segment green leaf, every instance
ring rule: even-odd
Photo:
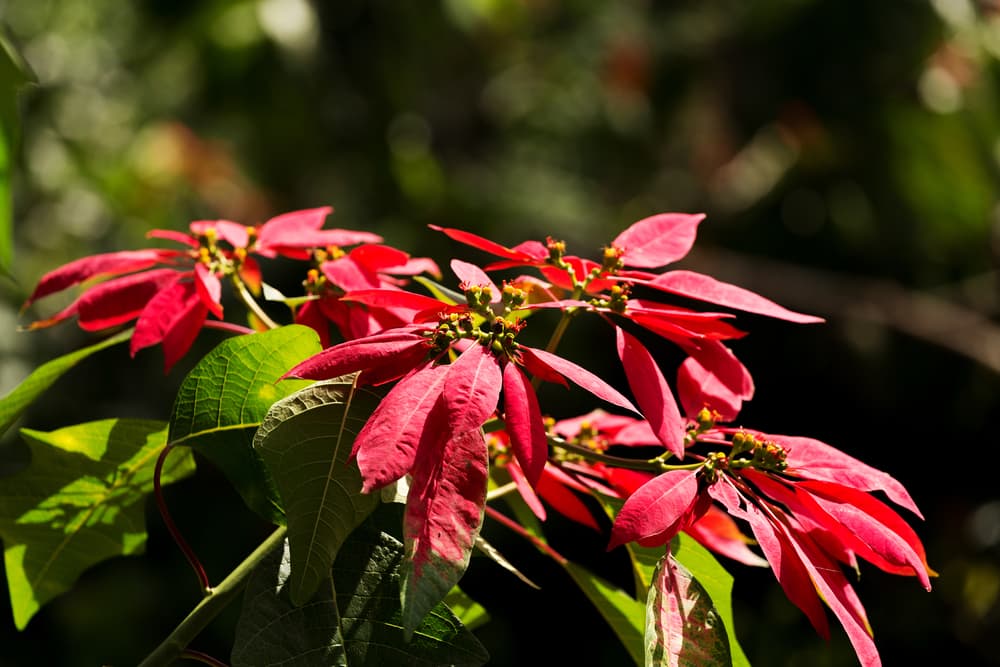
[[[636,589],[636,596],[644,598],[653,582],[655,571],[664,552],[663,548],[643,547],[633,542],[628,542],[625,546],[631,560]],[[608,517],[613,520],[624,503],[621,499],[613,498],[596,492],[592,495],[598,500]]]
[[[448,593],[443,602],[467,629],[474,630],[486,624],[490,619],[489,612],[457,586]]]
[[[166,443],[166,423],[152,421],[115,419],[80,424],[47,433],[25,429],[20,432],[30,448],[32,462],[24,471],[4,479],[0,487],[0,536],[3,540],[6,571],[15,624],[22,630],[36,611],[49,600],[69,589],[84,570],[109,557],[142,553],[146,539],[143,499],[153,488],[153,474],[157,458]],[[161,478],[164,485],[192,473],[195,467],[189,452],[181,452],[167,459]]]
[[[444,603],[439,603],[425,616],[408,643],[404,640],[400,595],[400,569],[404,560],[404,545],[392,536],[365,525],[358,529],[340,552],[333,568],[333,574],[346,646],[351,664],[432,666],[437,665],[475,666],[486,664],[489,657],[484,647],[459,621]]]
[[[709,596],[725,627],[728,638],[733,667],[750,667],[750,664],[736,636],[732,606],[733,577],[718,561],[711,552],[685,533],[680,533],[671,544],[671,552],[676,560],[690,571]]]
[[[288,369],[321,349],[318,337],[312,329],[296,324],[262,333],[237,337],[223,341],[194,367],[182,383],[172,413],[169,436],[172,444],[190,446],[205,456],[225,474],[249,507],[270,521],[283,525],[284,519],[276,489],[253,446],[253,437],[272,404],[309,383],[301,380],[278,381]]]
[[[403,638],[399,594],[399,569],[404,557],[402,544],[393,537],[374,528],[370,522],[353,532],[339,553],[331,575],[305,605],[296,608],[289,598],[290,554],[287,543],[283,553],[276,552],[255,571],[248,583],[232,656],[233,667],[255,667],[280,664],[284,667],[322,665],[350,667],[392,665],[402,667],[435,667],[441,665],[479,666],[488,662],[488,655],[480,643],[444,604],[437,605],[418,628],[409,644]]]
[[[12,256],[12,224],[11,169],[19,138],[19,123],[17,103],[17,93],[25,84],[34,80],[24,61],[5,35],[0,32],[0,271],[6,272],[10,264]]]
[[[431,279],[425,276],[418,275],[411,278],[416,282],[424,286],[430,292],[432,296],[445,303],[453,305],[466,302],[465,296],[460,292],[450,289]]]
[[[42,364],[18,385],[0,400],[0,435],[6,432],[17,420],[30,404],[66,372],[82,360],[94,353],[127,340],[131,337],[133,330],[129,329],[93,345],[78,350]]]
[[[645,605],[621,589],[579,565],[566,561],[563,566],[581,590],[593,604],[621,641],[636,664],[641,667],[644,663],[644,633],[646,612]]]
[[[289,581],[292,570],[289,543],[285,539],[282,549],[277,549],[261,562],[248,579],[231,657],[232,667],[259,667],[263,665],[282,665],[288,667],[322,665],[333,667],[347,667],[348,663],[340,627],[340,618],[333,592],[333,585],[328,573],[324,586],[318,589],[307,602],[297,605],[292,603],[289,596]]]
[[[729,644],[723,623],[709,596],[697,579],[668,552],[661,560],[656,570],[653,585],[649,591],[646,608],[645,667],[678,667],[682,665],[696,665],[704,667],[727,667],[731,665]]]
[[[338,550],[346,538],[379,504],[379,494],[361,494],[362,478],[355,462],[348,463],[354,437],[374,409],[378,399],[371,392],[356,389],[352,376],[316,383],[276,402],[268,412],[254,439],[254,447],[259,453],[280,494],[288,524],[292,563],[290,586],[291,600],[296,604],[304,604],[327,578]]]
[[[733,667],[751,667],[737,639],[732,609],[732,596],[733,578],[707,549],[685,533],[681,533],[671,542],[671,552],[678,562],[689,570],[709,596],[725,627],[728,638]],[[663,548],[643,547],[635,543],[626,543],[626,547],[632,564],[638,596],[645,596],[652,586],[658,566],[664,552]],[[595,493],[596,497],[610,518],[614,517],[624,501]]]

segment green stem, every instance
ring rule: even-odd
[[[161,644],[145,658],[139,667],[165,667],[180,658],[188,645],[239,593],[250,574],[265,557],[282,543],[288,530],[284,527],[279,527],[245,559],[217,586],[204,596],[200,602]]]
[[[487,493],[486,501],[489,502],[501,497],[516,490],[517,486],[513,481],[502,486],[495,488]]]
[[[271,319],[263,310],[247,289],[243,281],[234,275],[233,278],[233,284],[239,297],[246,307],[269,329],[276,329],[280,326]]]
[[[704,465],[704,461],[699,461],[688,464],[676,465],[671,465],[664,463],[662,457],[646,460],[631,459],[604,454],[593,450],[587,447],[558,439],[550,438],[549,442],[555,446],[572,452],[592,461],[601,462],[621,468],[655,472],[661,472],[675,470],[694,470]]]
[[[552,333],[549,341],[545,349],[548,353],[554,353],[570,323],[575,316],[577,308],[570,308],[563,311],[560,319]]]
[[[222,661],[201,652],[188,649],[183,651],[179,657],[183,659],[191,660],[216,667],[227,667],[226,663],[222,662]]]

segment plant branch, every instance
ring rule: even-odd
[[[263,310],[257,302],[255,298],[250,294],[242,280],[234,275],[233,279],[233,283],[239,297],[246,307],[266,326],[270,329],[275,329],[280,326],[271,319]]]
[[[155,499],[161,516],[169,533],[188,561],[198,578],[200,590],[204,593],[211,592],[211,583],[205,570],[194,551],[183,537],[169,513],[162,490],[161,480],[162,470],[168,455],[173,450],[173,446],[168,443],[161,452],[157,460],[154,470],[153,482]]]
[[[265,557],[282,543],[288,530],[284,527],[279,527],[245,559],[216,587],[208,592],[199,603],[162,643],[144,659],[139,667],[165,667],[180,657],[185,651],[188,645],[239,593],[250,574]]]
[[[215,667],[228,667],[225,663],[213,657],[202,652],[188,649],[182,651],[179,657],[182,659],[186,659],[195,661]]]
[[[556,551],[543,540],[527,531],[517,523],[502,513],[491,507],[486,506],[485,511],[487,515],[514,531],[531,542],[543,553],[554,559],[560,565],[564,566],[569,562],[566,558]]]
[[[631,459],[609,455],[597,452],[587,447],[577,444],[550,437],[549,441],[553,446],[561,448],[579,455],[589,460],[608,464],[616,467],[637,470],[659,472],[670,470],[677,470],[694,469],[703,465],[702,461],[689,464],[673,465],[665,464],[660,457],[646,460]]]
[[[224,331],[240,335],[251,334],[256,333],[253,329],[237,324],[224,321],[206,319],[203,325],[206,328],[210,328]]]

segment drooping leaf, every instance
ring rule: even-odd
[[[289,596],[291,565],[288,543],[273,553],[254,571],[248,582],[232,655],[233,667],[258,667],[262,665],[360,667],[388,665],[404,667],[435,667],[442,665],[480,666],[488,662],[488,655],[480,643],[444,604],[437,605],[417,629],[411,641],[405,640],[401,624],[401,609],[399,595],[400,568],[404,557],[402,543],[376,527],[379,521],[369,521],[351,534],[334,563],[332,574],[303,606],[293,606]],[[478,612],[467,606],[464,612],[475,616]]]
[[[291,667],[308,667],[315,665],[334,667],[348,667],[349,663],[340,626],[341,619],[336,603],[331,575],[328,571],[322,586],[308,599],[299,604],[293,604],[289,593],[292,568],[289,543],[286,539],[281,549],[275,549],[252,573],[247,581],[241,613],[237,626],[231,660],[233,667],[259,667],[263,665],[283,665]]]
[[[294,604],[303,605],[329,575],[330,568],[341,545],[348,536],[377,506],[380,497],[361,493],[361,477],[356,465],[348,462],[353,439],[374,408],[374,397],[363,390],[358,390],[351,377],[315,383],[273,404],[254,437],[254,445],[279,492],[287,521],[291,558],[290,596]]]
[[[683,665],[730,667],[731,663],[729,645],[724,625],[707,592],[685,567],[672,557],[669,550],[657,566],[646,604],[645,667],[679,667]]]
[[[530,587],[540,591],[541,587],[534,582],[521,572],[491,544],[480,535],[475,540],[475,548],[484,555],[489,558],[515,576]]]
[[[31,463],[24,471],[4,479],[0,487],[0,536],[3,540],[6,570],[15,623],[22,630],[41,605],[69,589],[84,570],[112,556],[142,553],[146,538],[143,499],[153,488],[153,472],[158,455],[166,443],[166,424],[153,421],[114,419],[81,424],[49,432],[20,430],[31,451]],[[160,481],[166,484],[192,473],[195,467],[189,452],[177,452],[167,459]]]
[[[303,359],[319,351],[318,337],[312,329],[298,325],[290,325],[267,332],[227,339],[208,354],[191,370],[179,389],[170,421],[170,439],[173,444],[191,446],[204,455],[224,473],[249,507],[274,523],[285,523],[274,485],[252,445],[254,433],[275,401],[305,386],[302,381],[289,380],[279,381],[287,370]]]
[[[23,413],[30,404],[66,372],[88,356],[106,348],[128,340],[133,332],[129,329],[97,343],[46,362],[37,368],[17,386],[0,400],[0,435],[6,432]]]
[[[456,434],[425,433],[411,471],[411,481],[404,519],[404,542],[406,546],[407,562],[402,593],[404,628],[408,634],[416,628],[429,610],[439,603],[451,588],[456,585],[468,566],[473,546],[482,526],[488,479],[488,455],[481,428]]]
[[[364,658],[362,665],[412,665],[420,667],[434,665],[482,665],[488,661],[488,654],[476,638],[464,628],[444,604],[436,604],[415,629],[409,642],[405,642],[399,592],[404,560],[404,548],[396,539],[385,533],[371,530],[369,523],[356,530],[338,556],[333,570],[339,608],[343,619],[344,636],[350,658]]]
[[[627,593],[581,566],[571,562],[565,562],[564,567],[574,581],[596,608],[615,633],[637,665],[642,666],[644,662],[643,630],[645,626],[645,609],[643,604]]]

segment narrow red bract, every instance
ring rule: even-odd
[[[512,363],[507,363],[503,368],[504,421],[513,452],[528,482],[533,486],[538,482],[546,463],[548,456],[547,438],[537,397],[528,379],[520,368]]]
[[[654,358],[637,339],[618,327],[617,332],[618,355],[624,367],[632,393],[651,426],[658,439],[678,458],[684,458],[684,439],[686,426],[669,387]]]

